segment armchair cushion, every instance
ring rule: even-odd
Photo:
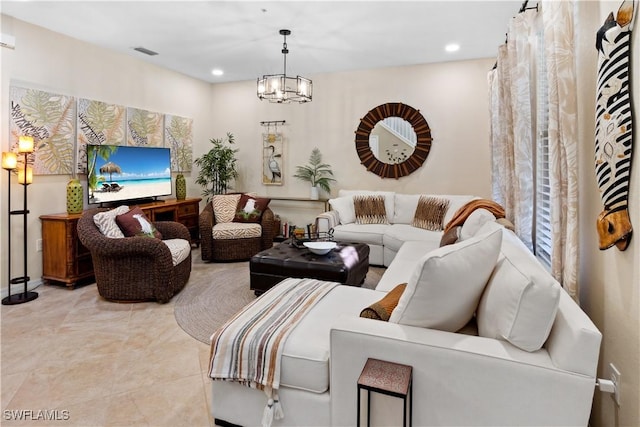
[[[238,203],[233,222],[248,223],[260,223],[263,213],[270,203],[270,199],[251,196],[247,194],[243,194],[240,198]]]
[[[114,209],[98,213],[94,215],[93,220],[100,232],[105,236],[111,238],[121,238],[125,237],[122,231],[116,222],[116,216],[123,214],[129,211],[129,206],[122,205]]]
[[[176,266],[188,257],[191,251],[191,247],[190,242],[184,239],[169,239],[161,241],[169,248],[171,253],[173,266]]]
[[[229,223],[233,221],[240,200],[241,194],[228,194],[226,195],[214,195],[212,199],[212,205],[216,223]]]
[[[262,234],[262,228],[260,224],[254,223],[221,223],[214,225],[212,231],[214,240],[219,239],[219,240],[251,238],[260,238]]]
[[[487,281],[497,260],[502,239],[499,229],[456,244],[441,247],[427,254],[419,261],[407,286],[389,320],[391,322],[414,326],[418,326],[452,332],[459,330],[471,319],[476,309]]]
[[[126,237],[139,236],[162,239],[162,235],[149,220],[144,213],[139,207],[134,207],[134,208],[125,213],[116,216],[116,222]]]

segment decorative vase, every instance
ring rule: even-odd
[[[319,198],[319,191],[317,186],[312,186],[311,188],[310,199],[314,200],[318,200]]]
[[[82,213],[83,209],[83,188],[80,182],[77,178],[72,178],[68,183],[66,188],[67,192],[66,200],[67,210],[67,214],[77,214]]]
[[[184,200],[186,197],[186,181],[184,175],[180,174],[179,173],[176,177],[176,183],[175,181],[176,189],[176,198],[179,200]]]

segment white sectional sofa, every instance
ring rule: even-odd
[[[357,380],[368,358],[375,358],[413,366],[413,426],[587,426],[595,386],[601,334],[582,310],[547,272],[516,236],[493,221],[489,221],[461,242],[434,251],[432,241],[407,241],[400,248],[375,290],[345,286],[335,287],[309,312],[284,344],[279,395],[285,414],[284,419],[274,421],[274,426],[350,426],[356,423]],[[263,392],[231,382],[212,381],[212,416],[219,421],[248,426],[260,425],[266,398]],[[415,321],[403,321],[411,304],[423,301],[426,316],[438,312],[446,316],[461,310],[456,301],[467,299],[467,289],[477,287],[471,299],[471,321],[460,330],[450,331],[414,325]],[[402,419],[402,400],[372,393],[372,425],[399,425]],[[388,322],[359,317],[362,310],[380,299],[400,283],[408,284]],[[436,293],[421,301],[416,295],[423,290],[434,286],[434,281],[443,280],[444,292],[455,286],[454,303]],[[449,270],[435,271],[440,263],[448,263]],[[495,262],[485,263],[484,256],[497,258]]]
[[[407,241],[422,241],[431,243],[431,248],[438,248],[442,235],[442,231],[432,231],[414,227],[411,224],[421,195],[379,191],[351,190],[340,190],[337,198],[328,200],[332,210],[319,216],[316,221],[319,231],[326,232],[333,227],[335,240],[342,241],[366,243],[370,248],[369,260],[371,265],[389,266],[403,243]],[[387,215],[388,224],[357,224],[353,207],[353,195],[381,195],[385,197],[385,207]],[[435,197],[442,198],[449,200],[449,207],[444,217],[444,225],[448,222],[459,208],[476,197],[469,195],[435,195]]]

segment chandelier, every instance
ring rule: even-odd
[[[286,37],[291,34],[291,30],[283,29],[278,32],[284,37],[282,53],[284,57],[284,72],[280,74],[263,75],[262,77],[257,79],[257,95],[261,101],[266,99],[274,103],[285,103],[294,102],[303,103],[312,101],[312,90],[313,88],[311,80],[300,76],[290,77],[286,75],[286,56],[289,52],[287,48]]]

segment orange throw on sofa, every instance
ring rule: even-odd
[[[487,199],[476,199],[470,201],[457,210],[451,219],[444,228],[444,233],[445,233],[452,228],[463,224],[467,218],[475,209],[482,208],[487,210],[493,214],[497,219],[504,218],[506,216],[504,208],[494,201]]]

